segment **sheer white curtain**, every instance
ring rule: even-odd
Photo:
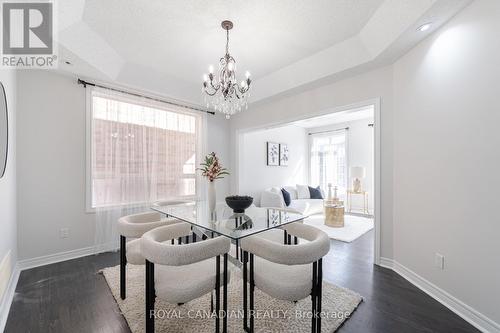
[[[91,205],[96,213],[95,244],[97,252],[116,247],[118,243],[118,234],[116,228],[118,218],[125,215],[148,210],[153,201],[171,199],[196,199],[203,193],[202,182],[197,180],[196,168],[205,152],[203,136],[206,119],[202,113],[166,104],[98,88],[90,88],[88,99],[90,110],[90,142],[91,146],[90,177]]]
[[[326,191],[328,187],[328,183],[338,187],[340,196],[344,194],[347,187],[348,181],[348,177],[347,172],[348,168],[347,141],[347,129],[340,130],[317,134],[312,134],[310,140],[310,180],[312,186],[319,186]]]

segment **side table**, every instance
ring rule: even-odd
[[[329,201],[325,201],[324,203],[325,221],[325,225],[332,227],[344,227],[344,215],[345,211],[344,207],[343,202],[339,201],[333,202]]]
[[[348,212],[352,212],[352,196],[355,195],[359,195],[363,196],[363,213],[368,214],[369,214],[368,205],[368,192],[364,191],[355,191],[348,189],[347,192],[347,200]]]

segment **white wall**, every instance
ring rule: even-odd
[[[27,259],[92,246],[94,242],[94,224],[93,215],[85,213],[85,90],[72,79],[45,71],[31,71],[20,71],[18,79],[18,129],[17,133],[18,147],[18,211],[19,259]],[[62,240],[59,236],[60,228],[70,228],[70,236]]]
[[[27,259],[77,249],[94,246],[95,215],[85,213],[85,89],[76,83],[76,79],[46,71],[31,71],[20,71],[18,79],[19,94],[17,137],[18,141],[18,211],[19,259]],[[228,125],[226,119],[219,117],[208,117],[208,149],[219,153],[223,163],[228,164]],[[228,188],[228,179],[217,185],[221,197],[226,195]],[[70,236],[62,240],[59,236],[60,228],[70,228]]]
[[[369,101],[380,97],[381,105],[381,225],[381,256],[391,258],[393,254],[392,219],[393,186],[392,179],[393,175],[392,166],[393,161],[392,152],[392,97],[392,80],[393,76],[392,67],[385,67],[308,91],[271,101],[267,103],[251,106],[247,112],[243,112],[231,118],[231,155],[233,170],[238,161],[233,157],[238,155],[238,147],[235,143],[239,134],[249,130],[279,124],[283,124],[296,120],[303,119],[322,114],[326,114],[336,111],[352,109],[348,106],[364,101]],[[231,181],[231,191],[238,191],[238,185],[237,181]],[[232,180],[238,179],[233,176]]]
[[[16,111],[16,72],[8,70],[0,70],[0,81],[4,85],[7,102],[9,127],[8,128],[9,139],[7,165],[4,176],[0,180],[0,305],[6,287],[12,273],[17,260],[17,233],[16,200]]]
[[[280,187],[286,185],[307,184],[307,155],[308,147],[306,129],[297,126],[289,125],[286,126],[243,133],[240,139],[241,145],[239,165],[240,169],[239,180],[239,193],[252,196],[256,204],[260,204],[260,194],[264,189],[275,186]],[[267,166],[267,152],[266,143],[267,141],[287,144],[290,152],[289,166]]]
[[[482,0],[474,2],[431,37],[420,44],[394,64],[394,259],[463,302],[497,322],[500,332],[500,241],[500,218],[497,210],[500,205],[500,197],[497,192],[500,187],[500,110],[499,103],[500,81],[500,0]],[[435,252],[445,255],[445,270],[433,268]]]
[[[307,133],[312,133],[333,130],[342,129],[348,127],[347,135],[348,141],[348,159],[349,167],[354,166],[363,166],[366,170],[366,177],[362,181],[362,187],[368,194],[368,210],[373,214],[374,200],[374,128],[367,125],[375,123],[373,117],[364,119],[331,125],[307,129]],[[363,198],[359,195],[352,195],[352,206],[354,211],[361,210],[363,205]],[[352,187],[351,179],[348,179],[349,187]],[[315,184],[310,185],[314,186]]]
[[[218,114],[214,116],[208,116],[207,121],[207,147],[208,153],[212,152],[216,152],[223,167],[230,168],[230,154],[228,140],[229,142],[229,123],[224,116]],[[217,201],[224,201],[224,198],[230,194],[230,181],[233,176],[232,171],[229,169],[230,175],[226,175],[223,179],[218,179],[216,182]]]

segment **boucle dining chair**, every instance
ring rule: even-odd
[[[191,227],[189,223],[183,222],[157,228],[144,234],[141,238],[141,249],[146,261],[145,271],[146,275],[146,333],[154,333],[154,305],[156,297],[172,304],[183,304],[209,293],[215,289],[215,320],[215,331],[220,332],[220,320],[219,316],[221,299],[220,290],[221,284],[223,288],[223,317],[222,332],[227,333],[227,286],[230,276],[228,268],[228,254],[231,242],[228,238],[221,236],[190,244],[173,244],[169,240],[187,236],[191,233]],[[223,264],[221,270],[221,256],[223,256]]]
[[[244,316],[243,325],[245,331],[254,333],[254,288],[256,287],[265,293],[277,299],[295,302],[310,296],[312,301],[312,333],[321,332],[321,320],[322,292],[322,259],[328,252],[330,248],[330,242],[327,234],[317,228],[300,223],[293,223],[282,227],[288,234],[306,240],[298,244],[285,244],[275,239],[274,235],[267,237],[256,235],[242,239],[241,244],[243,251],[243,312]]]
[[[158,227],[179,222],[180,221],[172,218],[164,218],[160,213],[154,212],[145,212],[147,213],[142,213],[125,216],[118,219],[118,231],[120,235],[120,295],[121,299],[126,299],[126,267],[127,263],[138,265],[145,265],[145,260],[140,251],[140,237],[146,232]],[[127,242],[127,238],[132,238],[134,239]]]

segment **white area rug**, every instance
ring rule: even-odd
[[[296,303],[277,300],[263,293],[256,288],[255,293],[255,308],[258,312],[255,321],[255,332],[310,332],[311,326],[311,319],[306,316],[311,313],[311,301],[309,297]],[[155,332],[190,332],[194,333],[215,332],[215,319],[202,316],[210,311],[210,295],[208,294],[200,298],[180,306],[157,299],[155,305],[156,312],[164,317],[155,319]],[[101,271],[105,278],[120,309],[133,333],[144,332],[145,307],[144,302],[144,266],[127,265],[127,298],[122,301],[119,295],[119,266],[107,268]],[[335,332],[357,307],[362,300],[361,296],[353,291],[324,282],[322,303],[323,309],[322,332]],[[228,310],[229,314],[228,325],[228,332],[243,332],[242,309],[242,283],[240,270],[232,266],[231,275],[228,291]],[[203,318],[197,317],[199,313]]]
[[[339,240],[345,242],[351,242],[364,234],[369,231],[373,229],[374,225],[373,218],[369,218],[350,215],[344,215],[344,228],[337,228],[326,226],[324,223],[324,215],[319,214],[317,215],[313,215],[308,218],[304,220],[304,223],[315,227],[327,233],[331,239]]]

